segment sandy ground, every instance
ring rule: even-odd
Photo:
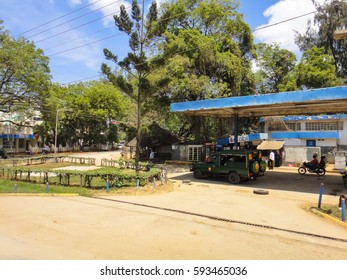
[[[347,242],[317,237],[312,235],[320,235],[343,239],[347,239],[347,228],[303,210],[303,205],[317,204],[317,190],[323,181],[326,187],[323,203],[337,203],[337,196],[328,194],[333,190],[341,189],[341,179],[336,175],[328,175],[322,181],[310,175],[301,176],[291,170],[271,171],[264,177],[246,184],[231,185],[223,180],[194,180],[187,167],[169,168],[169,178],[176,185],[173,192],[155,195],[113,196],[104,196],[97,198],[90,198],[74,196],[54,196],[50,195],[34,196],[14,195],[0,196],[0,259],[120,259],[124,260],[159,259],[334,259],[347,260]],[[237,222],[233,223],[209,219],[205,217],[175,212],[167,209],[179,210],[225,218]],[[103,157],[118,158],[119,152],[99,153],[97,161]],[[254,195],[253,190],[258,188],[269,189],[269,195]],[[266,226],[311,234],[302,234],[268,228]],[[251,223],[265,226],[259,227],[250,225]],[[88,156],[93,157],[90,152]]]

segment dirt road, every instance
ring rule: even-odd
[[[347,232],[346,228],[301,209],[304,204],[317,204],[317,189],[321,182],[314,176],[301,177],[297,174],[287,171],[283,172],[271,171],[264,177],[246,184],[232,185],[223,180],[194,180],[190,172],[184,168],[172,170],[169,174],[176,187],[174,192],[147,196],[105,196],[98,198],[59,196],[0,196],[0,259],[123,259],[173,259],[303,259],[347,259],[347,242],[333,239],[347,239]],[[330,190],[340,187],[340,178],[329,174],[323,181],[327,187],[323,199],[325,203],[336,203],[337,197],[329,194]],[[171,211],[167,209],[179,210],[224,218],[230,222],[214,220],[204,217]],[[255,188],[269,189],[269,195],[262,196],[253,194]],[[331,239],[317,237],[317,235],[333,237]],[[191,179],[190,183],[182,183],[186,179]]]

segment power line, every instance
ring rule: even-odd
[[[106,15],[102,17],[98,18],[83,24],[77,26],[61,32],[45,38],[38,41],[35,42],[38,43],[39,43],[47,40],[52,38],[63,34],[79,28],[94,22],[99,21],[99,20],[109,16],[113,15],[113,13]]]
[[[19,34],[16,36],[20,36],[29,32],[37,29],[48,24],[58,20],[74,13],[83,9],[99,2],[103,0],[99,0],[94,2],[93,2],[77,9],[72,11],[68,13],[58,17],[49,21],[39,25],[26,31]]]
[[[123,33],[120,33],[104,38],[94,41],[78,46],[68,49],[61,51],[48,55],[47,56],[51,57],[56,55],[71,51],[72,50],[73,50],[83,47],[93,44],[110,39],[111,38],[118,36],[123,35]]]
[[[271,24],[252,30],[252,32],[258,31],[259,30],[268,28],[287,22],[306,16],[312,14],[317,13],[315,11],[307,13],[294,17],[278,22]],[[116,35],[99,40],[86,44],[73,48],[66,50],[53,54],[54,55],[60,54],[61,53],[70,51],[87,45],[93,44],[100,41],[106,40],[110,38],[114,37],[121,34],[116,34]],[[213,42],[206,44],[196,48],[193,48],[186,50],[178,52],[176,52],[172,55],[175,55],[188,52],[193,50],[207,46],[213,44]],[[144,63],[138,63],[140,64],[136,64],[135,66],[139,66]],[[166,20],[168,19],[164,19],[161,21]],[[86,79],[81,79],[81,80],[85,80]],[[75,82],[71,82],[69,83],[73,83]],[[81,81],[80,80],[76,80],[79,81]]]
[[[59,24],[44,30],[34,34],[26,38],[31,38],[40,34],[44,33],[48,31],[56,28],[66,24],[75,20],[83,17],[90,14],[95,12],[101,10],[106,7],[109,6],[116,4],[116,3],[122,1],[120,0],[113,2],[109,4],[103,6],[97,9],[93,10],[89,12],[76,17],[64,22],[64,23]],[[102,0],[98,0],[100,1]]]
[[[257,28],[251,31],[253,32],[264,29],[284,23],[296,19],[312,14],[317,13],[314,11],[312,12],[311,12],[298,16],[294,17],[278,22],[277,22],[273,24],[266,25],[262,27]]]
[[[86,34],[85,36],[82,36],[77,39],[64,42],[60,44],[56,45],[46,48],[45,47],[45,51],[47,51],[61,46],[64,45],[74,42],[79,41],[82,39],[87,38],[85,37],[90,37],[90,34]],[[113,26],[108,27],[104,28],[103,28],[99,30],[92,33],[92,35],[94,35],[102,32],[108,29],[113,28]]]
[[[80,25],[69,29],[61,32],[40,40],[38,41],[36,41],[36,43],[40,43],[41,42],[52,38],[63,34],[79,28],[83,26],[87,25],[94,22],[109,16],[113,15],[115,13],[112,13],[105,16],[100,17],[96,19]],[[115,4],[122,0],[119,0],[115,2],[108,5],[110,5]],[[130,6],[129,5],[126,9],[126,10],[130,8]],[[93,32],[92,34],[98,33],[99,31],[97,32]],[[145,2],[149,1],[150,0],[145,0]],[[105,6],[101,7],[104,8]],[[61,24],[62,25],[66,23]],[[61,46],[60,45],[56,45],[59,46]],[[54,28],[56,27],[51,27]],[[106,6],[108,6],[107,4]],[[96,11],[95,9],[94,11]],[[62,45],[64,44],[60,44]]]

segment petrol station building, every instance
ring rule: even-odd
[[[336,87],[278,93],[270,94],[262,94],[213,99],[174,103],[171,104],[171,112],[181,114],[192,116],[200,116],[226,118],[233,118],[234,130],[229,137],[220,137],[216,136],[217,145],[230,146],[235,149],[239,148],[243,141],[251,141],[257,145],[265,142],[266,150],[278,148],[280,143],[293,153],[297,150],[299,156],[309,158],[312,154],[318,150],[323,153],[327,153],[334,150],[347,150],[347,86],[340,87]],[[247,135],[238,135],[238,117],[260,117],[260,126],[259,133]],[[301,158],[292,161],[302,160]]]

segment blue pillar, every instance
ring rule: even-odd
[[[17,193],[17,184],[15,184],[14,187],[14,193]]]
[[[321,183],[320,186],[319,199],[318,204],[318,208],[321,208],[322,197],[324,189],[324,183]]]
[[[106,192],[110,191],[109,190],[109,181],[107,179],[106,184]]]
[[[236,112],[234,115],[234,148],[232,149],[239,149],[237,148],[238,146],[238,115]]]
[[[341,207],[342,213],[341,211],[342,221],[345,222],[346,220],[346,201],[343,197],[341,200]]]
[[[45,190],[47,194],[49,191],[49,184],[47,181],[45,186],[46,186]]]

